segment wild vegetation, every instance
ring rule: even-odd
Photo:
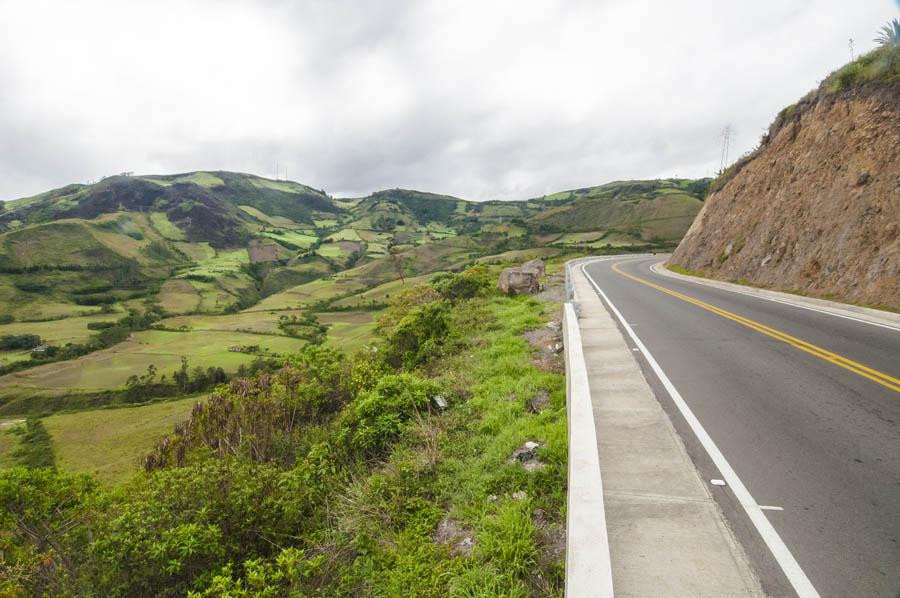
[[[356,199],[338,199],[301,184],[226,172],[201,172],[164,176],[114,176],[92,185],[72,185],[33,197],[6,202],[0,217],[0,337],[40,338],[42,348],[18,346],[0,347],[0,413],[17,414],[59,409],[66,394],[74,405],[114,403],[124,399],[129,378],[143,376],[150,366],[170,378],[167,386],[158,379],[146,398],[172,395],[171,373],[185,356],[195,368],[221,367],[229,376],[258,359],[278,359],[310,343],[345,344],[354,351],[371,339],[374,318],[396,292],[439,271],[453,271],[495,255],[500,262],[539,247],[544,258],[569,252],[610,252],[671,247],[683,233],[701,203],[707,181],[668,180],[616,183],[518,202],[471,202],[447,196],[395,189]]]
[[[0,472],[0,546],[4,557],[0,570],[3,591],[10,594],[92,596],[194,595],[199,596],[338,595],[561,595],[565,477],[566,473],[563,376],[536,368],[522,332],[543,325],[555,308],[528,297],[509,298],[495,294],[491,269],[481,265],[407,289],[393,297],[379,322],[379,341],[353,358],[329,346],[310,345],[289,357],[276,372],[233,380],[193,407],[190,417],[143,456],[143,471],[111,490],[91,476],[42,467],[14,468]],[[527,440],[538,443],[530,469],[512,456]]]
[[[457,198],[397,189],[343,200],[299,184],[225,172],[200,172],[168,176],[121,176],[6,203],[0,218],[0,372],[0,415],[28,418],[0,429],[0,500],[4,512],[0,575],[6,593],[62,595],[447,595],[524,595],[561,593],[565,467],[564,395],[561,374],[540,368],[521,332],[544,323],[553,307],[530,299],[501,297],[492,290],[500,266],[540,256],[557,265],[572,255],[670,247],[687,226],[686,215],[698,209],[708,181],[670,180],[612,184],[519,202],[470,202]],[[527,441],[538,443],[529,470],[513,455]]]

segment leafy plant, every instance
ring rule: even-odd
[[[882,27],[879,31],[879,33],[873,41],[877,42],[882,46],[887,46],[900,47],[900,20],[894,18]]]

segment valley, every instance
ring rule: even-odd
[[[365,198],[341,199],[297,183],[226,172],[199,172],[167,176],[114,176],[92,185],[72,185],[33,197],[6,202],[0,217],[0,308],[0,338],[32,334],[41,340],[34,347],[0,350],[0,413],[38,412],[48,405],[39,398],[122,390],[130,376],[143,375],[151,365],[161,374],[171,375],[185,357],[190,367],[220,367],[230,375],[258,360],[282,358],[310,342],[310,331],[321,325],[327,330],[323,341],[352,353],[371,340],[375,319],[392,295],[441,271],[457,271],[475,262],[499,265],[531,258],[673,247],[699,210],[708,180],[629,181],[564,192],[523,201],[477,203],[447,196],[398,189],[377,192]],[[126,326],[119,342],[93,342],[101,331],[118,329],[129,314],[147,315],[143,324]],[[63,360],[50,355],[73,345],[85,346]],[[119,402],[111,395],[100,402]]]

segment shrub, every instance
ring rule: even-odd
[[[41,344],[41,339],[38,335],[30,334],[23,334],[19,335],[6,335],[0,336],[0,350],[22,350],[35,348]]]
[[[395,367],[413,368],[439,355],[448,333],[447,317],[449,310],[445,302],[433,302],[415,308],[400,320],[385,342],[385,361]]]
[[[436,385],[413,374],[403,373],[384,375],[373,390],[363,392],[358,395],[345,411],[339,426],[339,438],[350,450],[359,451],[370,457],[377,457],[383,454],[388,444],[397,438],[405,428],[407,422],[418,412],[428,409],[430,397],[438,392]]]
[[[53,467],[55,462],[51,444],[51,439],[40,419],[28,418],[24,430],[18,428],[16,432],[21,435],[20,446],[12,453],[18,463],[28,468]]]

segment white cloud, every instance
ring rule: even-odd
[[[336,193],[359,194],[394,186],[421,188],[477,199],[520,198],[623,178],[709,175],[718,167],[720,130],[728,122],[737,130],[732,158],[751,148],[775,114],[848,59],[847,37],[855,37],[858,53],[871,47],[875,30],[896,13],[891,0],[852,3],[840,0],[727,3],[711,0],[677,3],[660,0],[481,1],[401,0],[379,2],[121,1],[0,1],[0,197],[8,199],[118,171],[171,172],[208,168],[249,171],[271,176],[277,160],[292,178]]]

